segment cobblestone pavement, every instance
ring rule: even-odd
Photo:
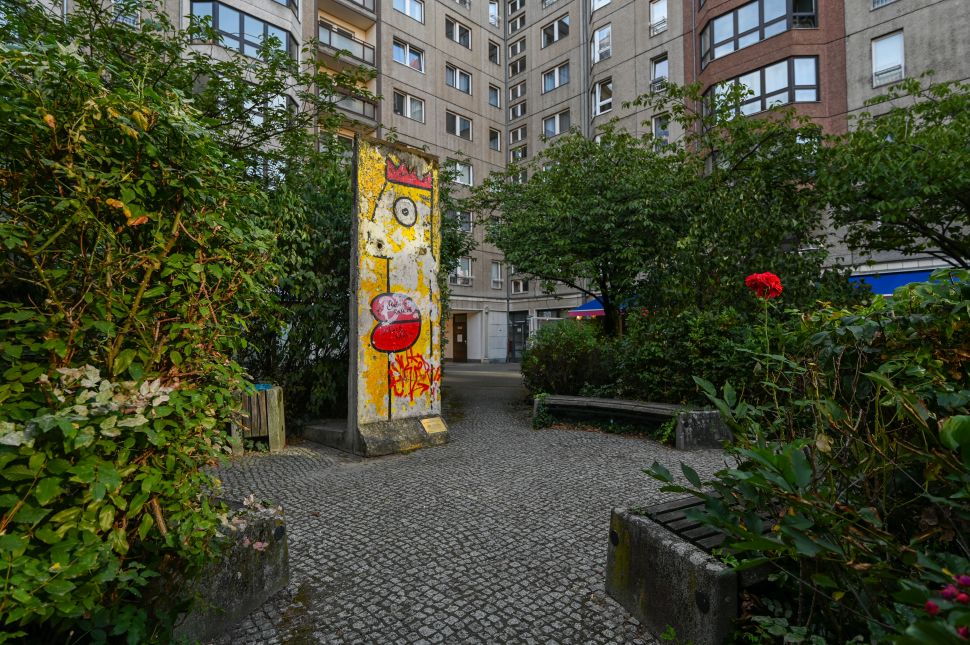
[[[516,365],[447,365],[444,380],[445,416],[451,431],[450,444],[405,455],[363,460],[305,442],[275,455],[258,455],[237,460],[219,472],[228,496],[241,498],[251,493],[282,504],[287,516],[292,584],[217,643],[653,643],[643,628],[603,592],[610,507],[639,506],[664,500],[656,483],[641,472],[655,460],[678,472],[680,460],[688,460],[700,473],[710,473],[723,463],[719,451],[681,453],[644,439],[572,430],[533,430]]]

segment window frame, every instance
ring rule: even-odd
[[[541,91],[542,95],[555,90],[569,83],[570,78],[569,71],[569,60],[567,60],[545,71],[541,75],[541,80],[542,84]],[[554,80],[554,86],[546,88],[546,79],[550,74]],[[563,80],[563,71],[565,71],[565,80]]]
[[[424,0],[392,0],[392,9],[409,17],[422,24],[425,23],[426,8]],[[412,4],[420,7],[420,18],[415,17],[409,10],[400,9],[396,6],[398,2],[401,2],[406,8],[411,6]]]
[[[488,60],[494,64],[501,65],[501,45],[489,39],[488,44]],[[494,58],[492,57],[493,51],[495,55]]]
[[[446,110],[446,133],[468,141],[473,141],[473,121],[472,119],[452,110]],[[459,133],[466,129],[461,127],[462,121],[467,121],[467,130],[468,136],[466,137]],[[454,125],[454,130],[449,129],[449,119],[452,118]]]
[[[606,6],[610,4],[611,0],[591,0],[591,13]]]
[[[525,9],[525,0],[508,0],[506,4],[507,4],[507,11],[506,15],[511,16]]]
[[[473,92],[473,79],[471,73],[451,63],[445,63],[445,80],[447,86],[467,95],[471,96]],[[467,77],[467,91],[462,89],[460,80],[464,77]],[[451,81],[448,79],[450,74]]]
[[[745,116],[752,116],[768,110],[776,106],[792,105],[796,103],[817,103],[821,101],[821,90],[819,56],[792,56],[777,60],[758,68],[751,70],[710,87],[705,93],[705,98],[717,93],[719,87],[734,83],[740,83],[742,78],[758,73],[760,92],[753,96],[747,96],[737,108],[737,114]],[[787,78],[785,87],[767,93],[766,86],[766,70],[782,63],[786,63],[786,70]],[[812,60],[814,64],[814,85],[796,84],[795,79],[796,60]],[[800,91],[814,91],[816,97],[812,100],[799,100],[796,93]],[[768,102],[783,92],[786,92],[786,101],[781,103]],[[745,106],[756,104],[759,109],[755,111],[744,111]]]
[[[504,273],[502,269],[502,264],[500,261],[492,260],[490,268],[491,289],[505,289],[505,282]],[[498,277],[496,277],[496,268],[498,268]]]
[[[274,36],[279,38],[279,34],[270,33],[270,29],[278,30],[284,36],[281,40],[281,51],[285,52],[292,59],[297,60],[296,41],[290,31],[284,28],[229,5],[213,0],[190,2],[190,16],[198,20],[205,17],[210,17],[212,27],[220,36],[220,40],[216,44],[224,49],[237,52],[249,58],[259,59],[258,50],[269,36]],[[232,32],[223,28],[221,15],[224,9],[238,14],[238,32]],[[246,22],[247,18],[259,23],[262,28],[261,41],[257,42],[247,39]],[[194,12],[195,6],[210,5],[210,14],[203,14]],[[233,47],[225,45],[226,38],[239,42],[237,46]],[[247,53],[247,47],[252,47],[256,51],[252,54]]]
[[[521,98],[525,97],[526,91],[526,80],[522,80],[509,88],[509,104]]]
[[[563,38],[569,34],[569,14],[567,13],[542,26],[540,34],[541,45],[540,49],[550,46]],[[547,30],[551,30],[551,36],[547,42]],[[565,25],[565,31],[563,31],[562,25]]]
[[[467,49],[471,50],[473,46],[472,35],[472,28],[466,25],[460,21],[446,14],[445,19],[445,38]],[[467,44],[463,43],[461,39],[462,29],[467,33]],[[452,25],[452,34],[449,36],[449,25]]]
[[[668,26],[667,22],[668,12],[668,0],[650,0],[648,7],[649,35],[652,37],[667,31]],[[655,20],[654,15],[654,7],[663,6],[663,17]]]
[[[526,56],[523,55],[519,58],[509,62],[508,67],[508,78],[514,77],[526,72]],[[516,71],[512,70],[515,65]]]
[[[508,59],[510,60],[524,53],[526,49],[526,36],[520,38],[508,45]]]
[[[397,115],[419,123],[425,123],[426,108],[426,104],[425,100],[403,91],[395,89],[392,92],[392,112]],[[413,117],[412,100],[421,104],[421,118],[419,119]],[[399,96],[403,98],[405,109],[401,112],[397,111],[396,99]]]
[[[397,63],[403,66],[423,74],[425,73],[426,65],[425,51],[419,48],[412,46],[409,42],[396,38],[392,38],[392,59]],[[416,52],[421,63],[421,67],[417,68],[404,61],[399,60],[395,55],[397,46],[403,47],[405,54],[405,61],[409,59],[412,52]]]
[[[608,23],[593,31],[591,42],[591,60],[592,64],[607,60],[612,57],[612,23]],[[605,50],[605,55],[602,47],[597,47],[602,39],[598,39],[599,33],[606,31],[606,38],[607,46]]]
[[[547,139],[551,139],[568,131],[571,126],[571,121],[570,110],[566,109],[546,117],[542,118],[543,136]],[[548,134],[547,123],[552,120],[555,124],[555,130],[552,134]],[[563,128],[563,116],[565,116],[566,126]]]
[[[527,100],[523,100],[514,104],[510,104],[509,109],[509,121],[513,121],[524,117],[528,114],[527,109]]]
[[[612,77],[608,77],[595,83],[592,92],[592,112],[593,116],[600,116],[613,110],[613,81]],[[602,88],[608,84],[610,91],[610,96],[605,101],[602,97]],[[608,101],[608,106],[604,109],[602,105]]]
[[[520,30],[525,27],[526,18],[525,13],[521,13],[516,16],[508,20],[508,35],[510,36],[514,34]]]
[[[502,98],[501,100],[502,92],[500,87],[488,83],[488,102],[490,106],[497,108],[501,108]],[[495,99],[493,102],[493,96]]]
[[[510,146],[527,140],[527,123],[509,130],[509,144]]]
[[[500,130],[493,128],[488,128],[489,136],[489,149],[497,152],[501,152],[502,148],[502,133]],[[493,146],[493,140],[496,143]]]
[[[904,30],[900,29],[876,38],[871,39],[870,50],[871,57],[872,85],[874,88],[898,82],[905,78],[905,41]],[[899,38],[899,49],[898,51],[900,63],[897,65],[886,67],[879,69],[876,68],[876,44]],[[883,78],[879,77],[883,74]]]
[[[456,172],[456,176],[453,182],[461,185],[470,186],[474,186],[474,166],[469,162],[463,162],[453,159],[448,159],[447,162]],[[462,181],[461,180],[464,176],[463,170],[467,170],[468,182]]]
[[[528,143],[522,143],[520,144],[509,148],[509,163],[513,163],[524,160],[528,158]]]
[[[813,11],[795,11],[793,0],[777,0],[785,3],[784,12],[779,16],[765,19],[765,3],[774,0],[753,0],[719,15],[711,17],[700,31],[698,51],[700,55],[702,70],[713,61],[723,58],[743,49],[794,29],[817,28],[818,22],[818,0],[810,0],[813,4]],[[756,4],[757,23],[743,32],[740,31],[740,12]],[[730,37],[715,41],[714,29],[715,23],[729,16],[732,32]],[[731,50],[716,56],[717,49],[731,43]],[[780,31],[774,31],[775,25],[783,25]],[[748,40],[752,36],[756,36],[755,40]]]

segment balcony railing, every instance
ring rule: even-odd
[[[650,85],[650,91],[653,93],[660,93],[665,92],[667,88],[668,80],[666,76],[662,76],[651,80]]]
[[[353,58],[370,65],[375,65],[375,49],[373,45],[338,32],[326,23],[321,22],[319,25],[319,40],[321,45],[329,47],[336,50],[347,51]]]
[[[873,73],[873,87],[878,86],[899,81],[903,79],[903,69],[902,65],[896,65],[896,66],[877,71]]]
[[[470,9],[471,5],[471,0],[455,0],[457,4],[467,9]]]
[[[663,18],[650,24],[649,28],[650,36],[654,36],[663,32],[667,30],[667,18]]]
[[[889,4],[897,0],[872,0],[872,9],[876,9]]]
[[[333,101],[336,106],[347,112],[372,120],[376,120],[376,105],[369,101],[346,95],[342,95],[338,98],[334,97]]]

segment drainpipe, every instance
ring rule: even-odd
[[[591,0],[580,0],[581,12],[580,28],[581,48],[581,65],[582,77],[586,84],[581,83],[580,87],[591,85],[591,45],[589,41],[591,14]],[[582,133],[587,139],[591,133],[589,91],[590,87],[586,87],[581,98],[581,108],[580,112],[582,125]]]

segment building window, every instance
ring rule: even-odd
[[[744,115],[751,115],[768,109],[772,107],[797,102],[815,102],[819,100],[818,84],[818,62],[816,57],[793,57],[753,71],[727,81],[708,90],[707,95],[721,96],[731,83],[739,83],[749,90],[749,95],[743,98],[738,111]]]
[[[489,149],[496,151],[501,151],[501,132],[497,130],[490,128],[489,131]]]
[[[451,18],[446,17],[445,24],[445,30],[447,38],[467,48],[471,49],[471,29],[465,25]]]
[[[591,0],[591,10],[594,11],[605,6],[609,4],[610,0]]]
[[[543,133],[545,137],[550,138],[568,131],[570,124],[570,114],[568,109],[562,112],[543,119]]]
[[[551,23],[546,25],[542,28],[541,45],[543,48],[555,42],[568,35],[569,31],[569,16],[565,15]]]
[[[524,125],[509,131],[509,140],[510,144],[514,144],[525,140],[527,132],[527,126]]]
[[[515,76],[522,73],[526,70],[526,59],[524,56],[512,62],[509,65],[509,77]]]
[[[397,62],[424,73],[424,54],[423,50],[418,49],[405,42],[395,39],[393,42],[393,59]]]
[[[503,277],[502,266],[500,262],[496,261],[491,261],[491,287],[494,289],[503,289],[505,284]]]
[[[592,62],[595,63],[610,58],[611,54],[611,24],[608,24],[598,29],[594,33],[592,41]]]
[[[657,148],[661,148],[667,144],[669,140],[669,129],[670,119],[669,115],[659,115],[652,118],[652,133],[656,142]]]
[[[528,180],[528,171],[524,169],[509,179],[510,183],[525,184]]]
[[[524,96],[526,89],[526,81],[523,81],[509,88],[509,102],[514,101]]]
[[[449,283],[461,286],[470,286],[472,283],[472,259],[469,257],[460,257],[454,271],[449,277]]]
[[[446,68],[446,84],[456,89],[461,92],[468,94],[472,94],[472,76],[467,72],[447,63]]]
[[[509,119],[514,120],[525,116],[526,112],[526,101],[521,102],[510,106],[509,111]]]
[[[466,233],[471,233],[473,230],[473,219],[470,211],[448,211],[447,214],[457,220],[458,226],[460,230]]]
[[[497,27],[500,23],[500,19],[499,2],[496,0],[489,0],[488,7],[488,19],[490,24]]]
[[[526,41],[525,37],[523,37],[509,45],[508,50],[508,56],[510,59],[515,57],[524,52],[526,45]]]
[[[488,85],[488,95],[489,105],[496,107],[501,107],[501,97],[500,99],[501,92],[500,88],[493,85]]]
[[[511,282],[511,294],[523,294],[527,292],[529,288],[529,281],[525,279],[512,279]]]
[[[701,33],[700,42],[702,68],[714,60],[794,28],[813,28],[817,26],[816,0],[755,0],[708,22]]]
[[[904,45],[903,32],[901,31],[883,37],[872,40],[872,55],[873,87],[899,81],[904,78]]]
[[[126,14],[126,3],[113,0],[114,10],[114,22],[137,28],[140,18],[138,10]],[[0,25],[6,21],[0,16]],[[279,3],[285,5],[286,1]],[[297,8],[291,7],[295,12]]]
[[[653,0],[649,6],[649,14],[650,26],[649,28],[650,36],[654,36],[667,31],[667,0]]]
[[[199,19],[209,17],[213,28],[220,36],[220,45],[225,48],[236,51],[251,57],[258,57],[260,48],[265,40],[274,37],[278,40],[277,48],[295,59],[297,55],[296,41],[287,31],[230,7],[217,2],[193,2],[191,8],[192,17]]]
[[[510,19],[508,26],[508,31],[509,35],[513,34],[524,27],[526,19],[525,14],[521,14],[514,18]]]
[[[459,184],[471,186],[473,185],[473,166],[469,163],[461,162],[450,160],[448,162],[455,174],[454,182]]]
[[[667,54],[651,60],[651,79],[650,88],[651,92],[663,92],[666,88],[668,79],[669,67]]]
[[[510,0],[507,5],[507,15],[511,16],[524,8],[524,4],[525,0]]]
[[[872,4],[871,8],[874,10],[897,1],[895,0],[872,0]]]
[[[454,135],[467,140],[472,140],[472,121],[465,117],[449,111],[446,111],[446,129],[447,133]]]
[[[526,159],[528,155],[527,145],[523,145],[513,148],[511,148],[509,156],[510,162],[517,162]]]
[[[596,116],[603,114],[612,110],[613,100],[613,94],[612,79],[609,78],[597,83],[594,87],[592,94],[592,107],[593,115]]]
[[[543,87],[542,92],[545,93],[568,83],[569,81],[569,63],[567,62],[543,73],[542,78]]]
[[[495,64],[500,64],[500,46],[496,43],[492,41],[489,41],[488,46],[488,57],[489,61]]]
[[[393,93],[393,110],[395,114],[424,123],[425,103],[423,100],[402,92],[395,90]]]
[[[393,8],[398,11],[407,15],[419,22],[424,22],[424,4],[423,0],[393,0]]]

